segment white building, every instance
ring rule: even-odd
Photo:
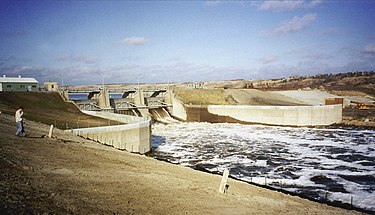
[[[50,91],[57,91],[59,90],[58,85],[58,83],[56,82],[44,82],[44,86],[45,90]]]
[[[6,77],[5,75],[2,77],[0,77],[0,91],[38,91],[38,81],[34,78],[22,78],[21,76],[15,77]]]

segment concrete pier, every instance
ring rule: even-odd
[[[83,137],[89,139],[97,141],[103,144],[112,146],[115,148],[132,152],[144,154],[151,150],[151,121],[150,117],[139,117],[117,114],[106,112],[87,111],[83,111],[84,113],[95,116],[107,119],[112,120],[118,121],[127,124],[120,125],[116,125],[90,128],[72,129],[72,133]]]
[[[110,107],[110,100],[109,91],[106,89],[101,89],[98,91],[93,91],[89,93],[88,98],[90,100],[97,100],[97,104],[100,108],[105,109],[111,108]]]

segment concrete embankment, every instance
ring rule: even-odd
[[[149,117],[138,117],[115,114],[103,112],[82,112],[73,103],[65,102],[59,94],[55,92],[0,92],[0,110],[4,113],[13,115],[17,108],[22,105],[25,109],[25,113],[24,117],[27,125],[29,120],[38,121],[62,129],[71,129],[74,133],[114,147],[120,149],[138,153],[145,153],[151,150],[151,121]],[[111,126],[103,126],[104,125],[113,125]]]
[[[219,106],[213,105],[206,107],[209,113],[220,116],[227,116],[240,121],[244,122],[276,125],[305,126],[309,126],[328,125],[341,122],[342,116],[342,105],[313,106]]]
[[[103,144],[113,146],[114,148],[142,154],[149,152],[151,149],[151,121],[150,117],[139,117],[117,114],[106,112],[82,111],[86,114],[107,119],[121,122],[127,124],[121,125],[116,125],[100,127],[86,128],[76,129],[72,129],[71,132],[75,134],[83,137],[89,139],[97,141]]]
[[[184,121],[213,122],[229,122],[250,123],[254,123],[270,125],[293,126],[310,126],[329,125],[342,122],[342,105],[309,106],[263,106],[241,105],[190,105],[185,104],[175,97],[172,97],[172,102],[173,106],[172,115],[177,118]]]

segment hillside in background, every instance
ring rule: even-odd
[[[73,86],[66,86],[66,88],[77,90],[97,89],[103,87],[110,89],[122,89],[155,88],[181,88],[192,89],[195,83],[200,83],[203,89],[215,89],[219,88],[226,89],[247,89],[270,90],[274,91],[279,90],[317,89],[329,91],[337,95],[349,96],[350,95],[357,95],[364,96],[366,95],[375,96],[375,71],[369,71],[367,72],[355,72],[332,74],[323,74],[311,76],[304,76],[294,75],[293,77],[267,80],[245,80],[241,79],[237,80],[201,82],[170,83],[170,84],[165,83],[155,84],[113,84],[99,85]]]
[[[352,72],[348,73],[328,74],[324,74],[312,76],[302,76],[300,77],[296,76],[289,78],[255,82],[253,83],[253,87],[258,89],[277,90],[292,90],[308,88],[315,89],[320,89],[334,92],[339,93],[351,93],[348,91],[358,92],[366,94],[371,96],[375,96],[375,72],[372,71],[368,72]]]

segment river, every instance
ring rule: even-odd
[[[155,157],[193,168],[202,168],[211,172],[221,172],[228,167],[232,176],[243,180],[284,189],[291,192],[302,193],[316,199],[351,203],[356,207],[368,210],[375,211],[375,131],[351,128],[335,129],[300,128],[254,125],[249,125],[222,123],[213,124],[209,123],[177,123],[173,124],[153,124],[153,136],[152,141]]]

